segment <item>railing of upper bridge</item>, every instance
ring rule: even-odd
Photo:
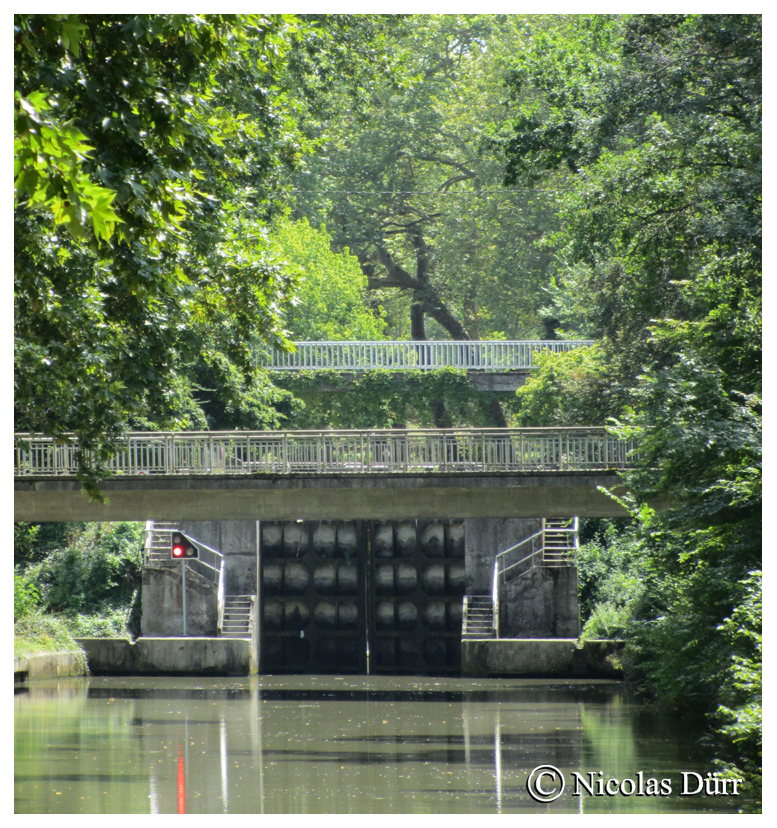
[[[294,342],[297,351],[291,353],[269,346],[258,354],[259,363],[270,370],[319,370],[328,369],[358,371],[382,368],[390,370],[431,369],[447,367],[471,370],[500,372],[533,369],[533,355],[546,351],[558,353],[593,344],[593,340],[577,340],[555,341],[344,341]]]
[[[117,453],[107,465],[115,475],[144,475],[287,474],[481,473],[623,469],[631,464],[635,456],[633,443],[616,439],[600,428],[482,429],[466,428],[445,430],[342,430],[255,432],[143,432],[126,434]],[[79,449],[77,444],[64,444],[47,437],[19,434],[15,436],[15,476],[74,475],[78,470]]]

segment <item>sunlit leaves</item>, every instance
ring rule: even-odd
[[[295,222],[283,220],[276,223],[270,237],[271,249],[285,272],[296,274],[298,286],[294,300],[284,313],[284,321],[290,339],[305,340],[373,340],[385,338],[385,324],[381,308],[374,314],[366,305],[367,279],[360,267],[358,260],[346,250],[338,254],[330,250],[331,238],[324,228],[317,230],[311,227],[306,220]]]
[[[197,364],[222,354],[250,382],[252,337],[280,338],[280,305],[291,283],[268,256],[263,233],[280,197],[279,170],[294,162],[300,143],[279,79],[297,24],[290,16],[158,15],[17,15],[15,22],[15,188],[16,428],[60,435],[73,430],[100,462],[108,457],[116,435],[129,425],[181,426],[204,423],[190,380]]]
[[[14,207],[24,197],[30,209],[44,209],[50,212],[56,224],[65,224],[73,237],[82,238],[90,224],[97,239],[108,241],[120,219],[111,206],[116,192],[96,184],[84,170],[84,164],[92,150],[81,131],[70,124],[59,123],[44,92],[34,90],[26,98],[15,92],[14,185]]]

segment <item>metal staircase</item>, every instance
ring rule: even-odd
[[[233,595],[225,597],[224,601],[223,618],[220,632],[223,637],[240,638],[250,638],[253,619],[255,595]]]
[[[489,638],[499,638],[500,590],[508,583],[525,575],[536,567],[562,568],[575,565],[578,545],[578,518],[566,519],[543,519],[540,531],[498,554],[495,558],[491,596],[464,596],[462,611],[462,639]]]
[[[200,550],[199,558],[183,561],[171,559],[171,534],[179,529],[177,522],[147,521],[144,546],[144,566],[178,568],[183,563],[190,575],[215,585],[217,591],[218,609],[218,630],[220,636],[236,638],[250,638],[255,620],[256,595],[225,595],[224,558],[222,554],[196,539],[192,539]]]
[[[578,518],[569,519],[543,519],[540,531],[497,555],[494,564],[494,595],[499,586],[509,582],[525,574],[535,567],[562,567],[575,565],[578,542]]]
[[[543,519],[543,527],[542,566],[558,567],[574,565],[577,545],[577,519]]]
[[[497,632],[494,613],[494,604],[491,596],[465,596],[464,601],[462,619],[462,639],[480,639],[497,637]]]
[[[172,522],[152,521],[146,521],[145,556],[144,564],[158,566],[162,565],[179,566],[180,562],[171,559],[171,535],[177,528],[177,524]]]

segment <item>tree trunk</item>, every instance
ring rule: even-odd
[[[508,425],[500,402],[496,395],[492,395],[489,405],[489,415],[493,421],[495,427],[505,428]]]
[[[411,334],[411,339],[415,341],[425,341],[427,338],[425,330],[425,317],[422,303],[419,300],[414,292],[413,301],[410,308]]]

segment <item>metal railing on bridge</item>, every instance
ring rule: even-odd
[[[403,370],[419,369],[428,370],[447,367],[479,371],[503,372],[534,369],[533,356],[541,352],[561,353],[593,344],[593,340],[567,340],[551,341],[535,340],[515,341],[496,340],[490,341],[295,341],[296,352],[289,352],[270,346],[258,353],[259,364],[271,370],[330,370],[361,371],[374,369]]]
[[[115,455],[106,465],[113,475],[142,475],[289,474],[296,473],[331,474],[550,472],[616,470],[629,466],[636,457],[633,444],[613,437],[603,428],[487,429],[468,428],[437,430],[422,429],[285,431],[263,432],[138,432],[125,435]],[[15,477],[71,475],[77,474],[80,451],[77,444],[64,444],[48,437],[15,434]],[[90,466],[89,453],[83,453],[83,461]]]

